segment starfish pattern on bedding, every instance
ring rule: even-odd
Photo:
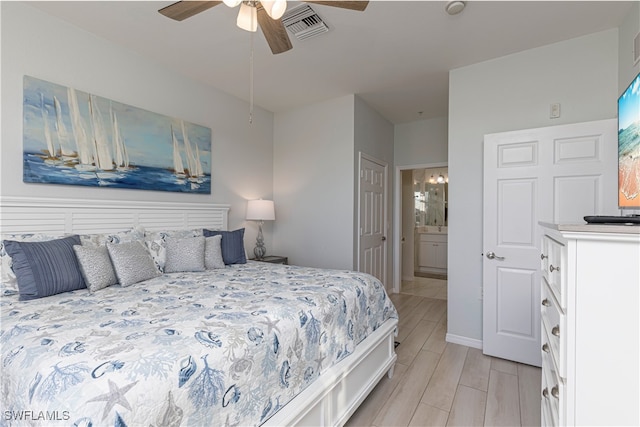
[[[129,391],[132,387],[136,385],[138,381],[129,384],[121,388],[119,388],[117,384],[110,380],[108,380],[110,392],[96,397],[87,401],[87,403],[92,402],[105,401],[106,405],[104,409],[102,420],[104,420],[113,408],[117,404],[131,411],[131,407],[124,394]]]
[[[280,319],[275,320],[271,320],[268,316],[264,316],[266,320],[264,321],[258,321],[258,323],[265,324],[267,327],[267,335],[271,334],[272,330],[275,330],[280,333],[280,332],[279,328],[275,325],[280,322]]]

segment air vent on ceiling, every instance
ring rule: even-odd
[[[297,38],[302,40],[317,36],[321,34],[329,31],[329,28],[319,15],[308,5],[305,4],[287,11],[282,17],[282,21],[287,30],[293,34]]]

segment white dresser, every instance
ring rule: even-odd
[[[542,282],[541,287],[541,338],[542,364],[541,417],[542,425],[555,426],[573,425],[605,426],[640,425],[640,226],[608,225],[558,225],[541,223],[543,233],[541,251]]]

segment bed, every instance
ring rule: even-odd
[[[349,271],[316,269],[248,261],[210,270],[168,273],[126,287],[112,286],[93,292],[81,289],[24,302],[5,294],[0,301],[0,329],[3,415],[2,422],[7,425],[167,425],[343,425],[384,374],[392,375],[395,358],[393,342],[398,316],[381,283],[369,275]],[[30,232],[51,235],[77,233],[86,236],[126,229],[157,233],[163,230],[227,229],[227,205],[132,203],[120,207],[110,202],[4,198],[0,202],[3,235]]]

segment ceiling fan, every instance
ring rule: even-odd
[[[241,5],[237,20],[237,25],[244,30],[255,32],[259,24],[273,54],[278,54],[292,49],[292,45],[282,22],[281,18],[285,11],[287,5],[286,0],[243,0],[205,1],[195,1],[187,0],[174,3],[159,10],[161,14],[177,21],[181,21],[222,3],[230,7]],[[359,11],[364,11],[369,2],[364,0],[345,1],[339,0],[306,0],[307,3],[312,3]]]

